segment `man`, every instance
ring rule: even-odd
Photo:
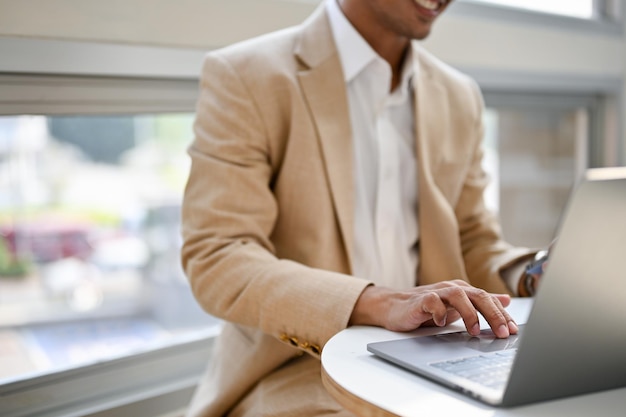
[[[496,219],[484,206],[483,193],[487,180],[481,167],[482,99],[476,83],[437,60],[412,41],[427,37],[436,18],[447,8],[449,0],[327,0],[304,24],[210,53],[204,64],[195,127],[195,139],[189,150],[192,166],[183,204],[183,264],[197,300],[207,312],[226,320],[206,374],[188,411],[191,416],[289,416],[350,415],[328,395],[321,384],[319,355],[330,337],[350,325],[367,324],[405,332],[426,325],[443,326],[461,317],[471,335],[478,332],[478,313],[483,315],[499,338],[518,332],[505,307],[516,292],[522,266],[533,252],[504,243]]]

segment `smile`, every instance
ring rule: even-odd
[[[447,0],[414,0],[419,6],[425,9],[432,11],[437,11],[443,7],[447,2]]]

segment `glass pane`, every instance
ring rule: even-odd
[[[547,246],[555,236],[559,221],[572,188],[579,176],[587,137],[588,113],[584,108],[543,108],[539,106],[489,108],[485,115],[486,134],[485,139],[485,168],[493,179],[487,194],[487,204],[499,212],[505,238],[513,244],[535,247]]]
[[[191,138],[192,114],[147,114],[122,116],[34,116],[0,117],[0,381],[75,366],[173,342],[176,336],[205,330],[218,322],[200,311],[193,299],[179,263],[179,209],[189,162],[185,149]]]
[[[496,4],[509,7],[513,7],[562,15],[589,19],[594,17],[594,0],[505,0],[474,0],[480,2]]]

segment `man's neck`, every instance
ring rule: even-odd
[[[338,1],[340,7],[346,17],[377,54],[390,64],[392,71],[392,79],[391,92],[395,89],[400,82],[402,68],[410,43],[408,38],[397,36],[378,24],[371,24],[377,19],[370,14],[368,9],[352,9],[348,4]]]

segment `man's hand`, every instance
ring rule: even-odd
[[[472,286],[461,279],[416,287],[405,291],[398,291],[383,287],[370,286],[365,289],[358,300],[350,318],[350,325],[374,325],[394,331],[410,331],[423,326],[443,326],[462,318],[470,335],[478,335],[480,331],[478,313],[483,315],[497,337],[504,338],[517,333],[518,327],[505,309],[510,303],[510,296],[506,294],[493,294]]]

